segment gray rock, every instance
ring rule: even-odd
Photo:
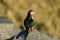
[[[23,31],[20,32],[17,40],[53,40],[53,38],[49,37],[49,36],[39,32],[36,30],[37,31],[28,33],[25,31],[21,32]],[[27,33],[27,36],[26,35],[25,33]],[[20,34],[21,33],[23,34]]]
[[[27,37],[27,40],[54,40],[52,38],[47,35],[41,33],[36,30],[35,32],[30,32]]]
[[[12,22],[2,17],[0,17],[0,40],[4,40],[13,36],[17,34],[20,30],[16,27],[15,28],[15,24]]]
[[[3,17],[0,17],[0,24],[3,23],[8,23],[11,24],[9,23],[13,24],[14,23],[9,20]]]
[[[41,33],[36,30],[37,31],[28,33],[24,30],[22,31],[21,31],[17,34],[16,35],[9,38],[6,40],[54,40],[52,38],[47,35]]]

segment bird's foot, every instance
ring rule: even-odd
[[[35,29],[32,29],[31,32],[35,32]]]

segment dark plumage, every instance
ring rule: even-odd
[[[26,28],[26,29],[28,32],[30,28],[31,29],[31,31],[34,24],[34,21],[33,21],[31,13],[32,11],[31,9],[28,13],[28,14],[25,20],[24,19],[24,24]]]

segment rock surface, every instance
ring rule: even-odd
[[[37,31],[28,33],[24,30],[19,33],[14,37],[11,38],[13,39],[7,39],[10,40],[54,40],[52,38],[47,35],[41,33],[36,30]]]
[[[12,22],[4,18],[0,17],[0,40],[4,40],[13,36],[17,34],[20,30],[16,27],[15,28],[15,24]]]
[[[47,35],[44,34],[37,31],[37,30],[34,32],[30,32],[27,38],[27,40],[54,40],[52,38]]]

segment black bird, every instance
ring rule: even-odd
[[[34,25],[33,15],[32,17],[32,15],[36,13],[32,10],[29,10],[29,11],[25,20],[24,19],[24,23],[26,30],[27,31],[29,32],[32,31],[34,30],[32,29]]]

